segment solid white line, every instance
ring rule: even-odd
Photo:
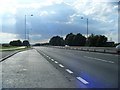
[[[65,67],[61,64],[59,64],[60,67]]]
[[[97,60],[110,63],[114,63],[115,62],[105,60],[103,59],[96,58],[85,56],[84,57]]]
[[[56,60],[55,63],[58,63]]]
[[[85,84],[89,84],[89,82],[88,82],[82,78],[80,77],[76,77],[76,78]]]
[[[67,72],[71,74],[73,73],[71,70],[67,69],[66,70]]]

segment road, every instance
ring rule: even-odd
[[[90,88],[117,88],[118,86],[118,56],[116,55],[108,54],[93,52],[89,52],[73,50],[68,50],[55,48],[45,47],[33,47],[44,56],[51,58],[58,63],[62,64],[63,66],[63,68],[65,68],[69,69],[72,73],[72,75],[78,79],[81,82],[85,85]]]
[[[0,63],[0,66],[2,66],[2,72],[0,72],[0,76],[2,73],[2,88],[86,88],[86,86],[82,83],[77,80],[77,79],[66,72],[66,73],[61,70],[61,71],[55,67],[50,63],[40,54],[34,49],[30,49],[32,50],[28,50],[20,52],[5,60]]]

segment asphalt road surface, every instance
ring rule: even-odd
[[[44,56],[46,56],[53,59],[56,62],[54,63],[59,63],[64,67],[62,68],[67,68],[69,71],[69,73],[72,73],[74,77],[76,77],[79,81],[85,85],[90,88],[117,88],[118,86],[118,55],[107,54],[94,52],[89,52],[73,50],[68,50],[55,48],[45,47],[33,47]]]
[[[68,73],[58,69],[51,64],[45,57],[38,53],[35,49],[30,49],[32,50],[28,50],[20,52],[7,59],[0,63],[0,66],[2,66],[2,72],[0,72],[0,75],[2,75],[2,88],[86,88],[86,86],[74,77]],[[38,48],[41,49],[43,48]]]

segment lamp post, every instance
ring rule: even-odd
[[[26,39],[26,14],[25,16],[25,41]]]
[[[26,39],[26,32],[27,34],[26,27],[26,23],[27,15],[25,15],[25,41]],[[29,15],[32,16],[33,16],[33,14]]]
[[[30,37],[29,34],[30,36],[30,31],[32,31],[32,28],[30,28],[27,33],[28,33],[28,40],[30,43]]]
[[[88,37],[88,18],[86,18],[87,28],[87,39]],[[81,19],[84,19],[82,16]]]

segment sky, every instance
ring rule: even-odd
[[[25,14],[26,16],[26,30],[28,34],[29,32],[29,39],[31,43],[41,43],[48,42],[51,37],[58,35],[64,37],[69,33],[75,33],[73,34],[80,33],[84,35],[85,37],[87,32],[86,22],[88,17],[88,33],[89,35],[93,33],[93,34],[98,35],[104,35],[108,37],[108,41],[113,41],[117,43],[118,43],[118,1],[116,0],[1,0],[0,3],[0,43],[8,43],[12,40],[18,40],[16,39],[24,40],[25,38]],[[80,18],[83,17],[83,19]]]

